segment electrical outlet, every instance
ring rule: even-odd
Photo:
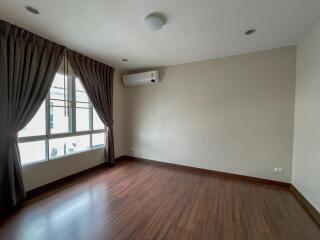
[[[284,169],[282,168],[274,168],[274,172],[277,173],[284,173]]]

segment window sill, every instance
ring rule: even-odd
[[[62,156],[51,158],[47,160],[41,160],[24,164],[22,164],[22,168],[34,165],[42,164],[46,163],[50,161],[54,161],[63,159],[67,157],[73,156],[85,153],[94,151],[105,148],[105,146],[100,146],[98,147],[97,147],[87,150],[76,152],[77,153],[67,154]]]

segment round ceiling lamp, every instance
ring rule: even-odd
[[[161,17],[151,14],[147,16],[146,16],[144,20],[144,24],[145,28],[151,31],[156,31],[160,30],[163,26],[164,25],[164,21]]]

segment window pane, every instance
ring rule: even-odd
[[[90,129],[90,120],[91,116],[90,112],[92,107],[87,94],[81,83],[79,78],[75,78],[75,91],[76,97],[75,95],[76,103],[76,130],[77,132],[82,131],[89,131]]]
[[[19,147],[21,159],[21,163],[24,164],[45,160],[45,141],[43,140],[40,141],[20,143],[19,142]]]
[[[50,130],[52,134],[63,133],[71,132],[71,127],[69,123],[69,118],[71,114],[71,109],[72,108],[67,108],[65,113],[65,107],[56,107],[50,106]]]
[[[26,126],[26,127],[21,130],[18,134],[18,137],[35,136],[44,135],[46,134],[45,125],[45,100],[36,114],[32,119]]]
[[[102,121],[100,119],[94,108],[93,110],[93,130],[97,130],[104,129],[104,125]]]
[[[76,107],[79,108],[92,108],[91,104],[89,103],[76,102]]]
[[[105,133],[99,133],[97,134],[92,134],[92,144],[93,148],[101,147],[105,145]]]
[[[90,139],[89,135],[84,135],[80,136],[77,136],[64,138],[52,139],[49,142],[49,158],[54,158],[83,151],[91,149],[90,148]]]
[[[50,99],[50,106],[57,107],[69,107],[67,106],[71,107],[71,103],[70,101],[56,100]]]
[[[70,79],[66,77],[65,79],[63,74],[56,73],[58,74],[56,74],[50,89],[50,98],[53,99],[67,100],[71,100],[71,98],[70,94],[67,93],[71,92],[69,90],[69,86],[67,85],[71,85],[69,83]]]
[[[55,76],[54,80],[50,89],[50,133],[54,134],[71,132],[71,114],[72,114],[70,101],[72,100],[71,93],[69,86],[71,86],[71,81],[69,77],[64,78],[64,75],[57,73]]]
[[[86,103],[90,102],[87,94],[84,89],[82,84],[79,78],[77,78],[75,79],[76,93],[76,101],[79,102],[88,102]]]
[[[90,115],[90,109],[88,108],[76,108],[76,129],[78,132],[81,131],[89,131],[90,129],[90,125],[89,121]]]

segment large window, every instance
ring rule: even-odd
[[[49,94],[32,120],[28,123],[26,127],[19,132],[19,146],[22,164],[26,164],[34,162],[54,159],[63,156],[104,146],[105,132],[104,126],[93,107],[79,79],[74,76],[65,77],[63,74],[57,73],[52,84]]]

